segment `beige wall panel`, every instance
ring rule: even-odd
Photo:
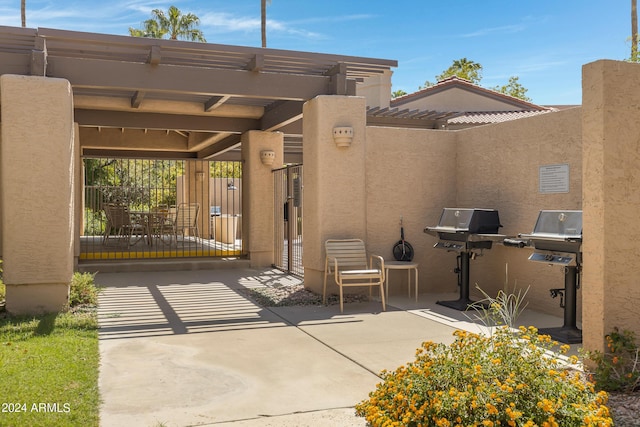
[[[507,103],[497,99],[488,96],[484,96],[470,91],[459,88],[449,88],[430,95],[426,97],[402,104],[400,108],[445,111],[512,111],[522,109],[516,107],[511,103]]]
[[[456,132],[458,137],[457,156],[457,205],[461,207],[498,209],[503,227],[501,233],[511,236],[532,231],[540,209],[581,209],[582,187],[581,182],[582,174],[581,113],[580,107],[559,112],[493,125],[484,126]],[[562,268],[527,261],[531,250],[504,247],[495,245],[493,249],[486,251],[483,256],[471,262],[470,283],[471,295],[477,298],[481,295],[474,290],[476,284],[492,296],[505,285],[507,269],[510,290],[517,282],[517,287],[525,289],[530,286],[528,297],[531,308],[548,312],[562,317],[563,311],[559,306],[559,299],[550,299],[549,289],[564,287],[564,272]],[[552,164],[568,164],[570,171],[570,193],[544,194],[539,193],[539,166]],[[579,290],[578,301],[582,298]]]
[[[384,72],[374,76],[365,79],[362,83],[358,83],[356,87],[356,95],[365,97],[367,107],[373,107],[388,108],[390,104],[392,89],[391,79],[392,71],[386,69]]]
[[[303,111],[304,115],[303,133],[304,141],[303,163],[304,199],[303,205],[305,238],[303,243],[305,278],[305,286],[316,291],[322,291],[322,274],[324,270],[324,242],[331,238],[360,238],[366,240],[366,202],[365,171],[366,139],[365,135],[366,115],[365,98],[344,96],[319,96],[305,103]],[[353,141],[349,147],[337,147],[333,138],[333,128],[347,126],[353,127]]]
[[[69,284],[73,273],[74,199],[74,161],[76,153],[74,149],[72,97],[70,85],[66,80],[24,76],[2,75],[0,79],[0,90],[2,109],[2,163],[1,168],[3,187],[2,199],[3,211],[4,282],[10,285],[7,290],[7,310],[12,311],[13,304],[21,306],[20,299],[29,294],[29,288],[17,287],[38,284],[51,284],[52,288],[63,289]],[[57,299],[51,298],[51,305],[43,308],[48,311],[60,308]],[[66,292],[60,292],[60,301]]]
[[[615,327],[632,330],[640,335],[640,288],[637,277],[638,263],[637,255],[640,251],[640,229],[637,225],[640,202],[640,123],[638,119],[638,107],[640,103],[640,67],[636,64],[612,61],[600,61],[583,66],[583,122],[586,129],[584,145],[585,169],[584,173],[585,235],[584,253],[585,261],[584,283],[585,287],[585,305],[591,312],[585,320],[586,335],[584,341],[585,347],[592,349],[603,349],[603,337]]]
[[[366,152],[367,188],[367,240],[370,250],[382,256],[387,260],[393,260],[392,248],[400,238],[400,218],[403,218],[405,237],[415,250],[414,262],[419,262],[420,292],[455,292],[457,287],[456,275],[450,272],[455,266],[455,255],[433,248],[436,238],[422,232],[426,226],[436,225],[443,207],[455,204],[456,174],[456,145],[454,132],[376,127],[368,127]],[[395,283],[390,289],[390,293],[406,292],[406,275],[395,271],[390,279]]]
[[[283,166],[284,135],[279,132],[272,132],[250,131],[242,135],[243,183],[243,236],[251,261],[252,267],[266,267],[272,265],[274,261],[273,253],[274,225],[274,182],[272,170]],[[275,158],[272,165],[263,165],[259,156],[262,150],[274,150]]]

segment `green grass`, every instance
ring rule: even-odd
[[[99,422],[99,400],[98,379],[99,359],[97,321],[96,312],[87,311],[44,315],[33,317],[12,317],[0,312],[0,426],[97,426]]]

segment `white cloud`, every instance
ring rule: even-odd
[[[461,33],[460,37],[465,38],[480,37],[495,34],[511,34],[523,31],[527,27],[522,24],[513,24],[509,25],[489,28],[480,29],[476,31],[468,33],[462,34]]]
[[[201,23],[201,27],[207,27],[209,31],[216,33],[243,32],[253,32],[260,31],[261,26],[261,22],[260,18],[250,17],[241,17],[226,13],[206,13],[200,16]],[[267,31],[279,33],[299,36],[307,38],[323,38],[322,34],[295,27],[285,22],[271,19],[267,19]]]

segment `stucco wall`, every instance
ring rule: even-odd
[[[437,238],[423,233],[424,227],[436,225],[443,207],[493,208],[499,210],[503,233],[511,236],[532,231],[539,211],[543,209],[581,209],[582,186],[581,111],[577,108],[526,119],[454,132],[373,127],[367,127],[367,241],[370,249],[392,260],[392,246],[399,238],[399,220],[403,217],[406,238],[413,246],[420,271],[420,291],[427,293],[457,292],[457,276],[452,271],[456,265],[455,254],[432,248]],[[509,285],[524,288],[530,285],[529,295],[530,307],[563,317],[558,299],[551,300],[548,289],[564,287],[564,271],[559,267],[553,268],[527,260],[531,250],[495,246],[471,262],[470,286],[472,297],[479,298],[475,283],[491,295],[503,288],[508,270]],[[539,194],[539,166],[562,163],[570,166],[570,193]],[[398,286],[394,291],[404,291],[404,286]]]
[[[457,205],[461,207],[473,207],[498,209],[503,227],[501,233],[512,236],[533,231],[539,211],[545,209],[565,209],[570,210],[582,208],[582,163],[581,108],[571,109],[504,123],[479,127],[457,132]],[[495,245],[484,256],[471,262],[471,295],[476,283],[491,295],[504,287],[508,263],[508,282],[510,287],[530,288],[528,296],[531,308],[551,313],[562,317],[563,311],[559,306],[559,299],[551,299],[548,289],[564,287],[564,269],[527,261],[532,249],[521,249]],[[539,169],[542,165],[569,164],[569,193],[543,194],[539,192]],[[578,302],[582,292],[578,291]]]
[[[247,231],[243,235],[250,258],[252,267],[264,267],[272,265],[274,261],[273,248],[274,224],[274,184],[272,168],[283,167],[283,133],[276,132],[249,131],[242,135],[243,182],[245,189],[243,193],[243,229]],[[261,162],[260,153],[264,150],[274,150],[275,157],[272,165],[266,165]]]
[[[604,336],[615,328],[635,330],[636,336],[640,336],[640,287],[637,276],[640,247],[640,228],[638,224],[640,201],[640,123],[638,116],[640,109],[640,64],[612,61],[600,61],[583,66],[584,185],[585,242],[583,246],[585,267],[583,276],[584,282],[584,309],[590,313],[583,323],[585,330],[584,347],[603,350],[604,346]]]
[[[399,108],[445,111],[465,111],[469,112],[474,111],[510,111],[521,110],[522,108],[510,103],[505,102],[499,99],[481,95],[468,90],[453,87],[455,88],[448,88],[425,97],[401,104]]]
[[[324,243],[329,238],[355,238],[366,239],[366,226],[367,220],[365,179],[365,160],[367,155],[366,132],[366,115],[365,98],[345,96],[320,96],[305,103],[303,111],[304,117],[303,133],[304,143],[303,160],[304,201],[303,205],[304,225],[303,257],[305,286],[315,291],[322,292],[323,275],[325,258]],[[353,139],[349,147],[339,147],[334,143],[333,128],[347,126],[353,128]],[[330,292],[337,292],[337,286],[330,282]]]
[[[2,197],[3,214],[2,225],[4,282],[7,286],[7,310],[14,313],[45,311],[58,311],[68,302],[68,287],[73,273],[75,216],[74,211],[74,170],[76,151],[74,145],[74,132],[71,87],[67,80],[25,76],[3,75],[0,79],[0,92],[2,108],[2,159],[1,170],[3,186]]]
[[[455,204],[456,174],[456,135],[452,132],[443,132],[435,130],[400,129],[396,128],[368,127],[366,152],[367,226],[366,239],[370,250],[388,259],[393,259],[392,247],[400,238],[400,220],[402,216],[406,240],[414,247],[414,261],[419,262],[420,280],[420,292],[456,291],[456,277],[450,271],[455,265],[455,258],[446,252],[433,249],[434,238],[422,232],[426,225],[436,225],[443,207]],[[390,293],[406,292],[405,275],[393,272],[392,281],[401,285],[391,287]]]

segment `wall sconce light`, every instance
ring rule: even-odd
[[[335,127],[333,130],[333,135],[334,141],[337,147],[349,147],[353,139],[353,127]]]
[[[260,158],[263,165],[272,165],[275,159],[275,152],[272,150],[264,150],[260,151]]]
[[[234,184],[234,181],[232,180],[228,182],[227,186],[227,190],[230,191],[234,191],[238,189]]]

